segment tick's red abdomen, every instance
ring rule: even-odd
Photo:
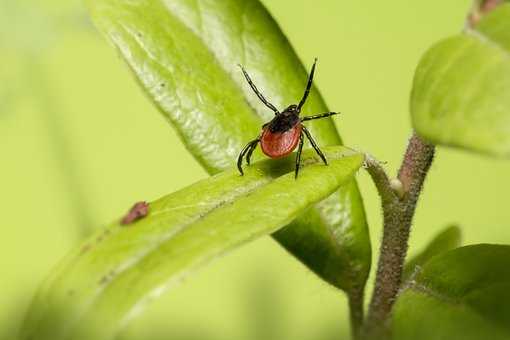
[[[269,128],[267,127],[263,130],[260,142],[261,148],[264,154],[272,158],[279,158],[284,157],[290,154],[295,149],[298,144],[300,140],[302,125],[299,123],[295,125],[295,126],[288,130],[283,132],[271,132]]]

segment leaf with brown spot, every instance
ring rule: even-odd
[[[325,198],[345,183],[350,181],[364,160],[364,156],[341,147],[329,147],[324,150],[330,162],[329,166],[325,166],[312,149],[303,152],[304,166],[298,179],[294,179],[294,159],[268,160],[255,163],[246,168],[244,177],[238,174],[237,169],[224,172],[196,183],[188,187],[150,203],[151,213],[137,222],[137,228],[125,228],[118,221],[107,227],[110,234],[94,246],[93,251],[83,252],[84,247],[79,247],[67,257],[42,286],[30,309],[23,330],[23,339],[109,339],[124,324],[144,307],[148,301],[179,282],[203,265],[243,244],[273,232],[286,225],[312,205]],[[105,231],[100,231],[84,243],[91,245]],[[71,297],[67,292],[71,290],[75,292]]]

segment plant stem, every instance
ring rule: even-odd
[[[375,286],[366,321],[361,334],[366,338],[380,339],[389,337],[389,330],[387,323],[390,313],[401,283],[404,260],[407,252],[410,228],[416,205],[424,181],[433,159],[434,153],[434,146],[425,142],[414,133],[409,142],[398,176],[403,188],[403,195],[399,195],[392,189],[390,181],[383,168],[373,159],[367,158],[366,167],[376,186],[381,197],[384,218],[383,235],[376,277]]]
[[[402,186],[402,191],[397,191],[392,188],[392,183],[379,163],[368,156],[365,163],[366,168],[373,180],[381,197],[384,218],[383,235],[374,290],[367,317],[362,327],[361,336],[366,339],[382,339],[390,337],[389,316],[401,284],[403,268],[408,246],[409,233],[417,202],[422,189],[423,183],[433,160],[435,150],[434,146],[424,141],[413,132],[397,177]],[[472,9],[467,18],[466,27],[473,29],[480,20],[482,16],[493,10],[504,2],[503,0],[475,0]]]
[[[350,320],[352,336],[352,339],[360,339],[360,334],[363,321],[363,316],[364,288],[354,288],[348,293],[348,297],[350,316]]]

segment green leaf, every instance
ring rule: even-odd
[[[461,35],[449,38],[440,42],[429,50],[422,59],[416,71],[411,101],[411,109],[413,126],[420,135],[434,143],[459,147],[491,155],[506,157],[510,157],[510,4],[506,3],[483,17],[474,30],[469,28]]]
[[[452,249],[459,247],[461,243],[461,232],[459,227],[455,226],[450,226],[436,235],[423,251],[411,259],[405,264],[402,282],[406,282],[414,272],[416,272],[433,257]]]
[[[265,8],[257,0],[206,0],[202,1],[180,0],[165,1],[159,0],[87,0],[94,22],[120,53],[144,90],[180,135],[185,145],[201,164],[212,174],[233,165],[242,147],[259,135],[262,124],[275,116],[258,99],[247,84],[237,64],[242,64],[247,70],[257,86],[276,107],[281,109],[301,99],[308,75],[289,43]],[[340,190],[302,216],[286,228],[273,235],[279,242],[328,282],[347,291],[363,289],[370,268],[371,252],[364,210],[354,179]],[[329,118],[310,122],[307,126],[321,146],[338,145],[341,141],[333,123]],[[304,109],[303,115],[329,111],[317,90],[313,88]],[[261,154],[257,151],[254,156],[260,158]]]
[[[226,171],[150,203],[148,216],[126,226],[116,222],[92,237],[68,256],[44,284],[34,301],[23,329],[23,339],[110,339],[119,327],[140,311],[147,302],[178,283],[199,267],[227,252],[245,243],[272,232],[287,224],[306,208],[334,192],[343,183],[349,180],[361,165],[364,157],[340,147],[325,148],[331,165],[325,166],[312,150],[304,152],[304,167],[296,181],[293,171],[293,161],[289,158],[276,161],[260,161],[247,168],[244,176],[240,176],[236,170]]]
[[[493,340],[510,338],[510,270],[510,246],[482,244],[458,248],[430,260],[399,295],[393,313],[393,334],[395,340],[409,340],[452,339],[475,340],[489,339]]]

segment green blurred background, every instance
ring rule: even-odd
[[[177,136],[142,93],[116,53],[94,29],[81,2],[74,0],[0,0],[0,203],[1,225],[0,248],[0,337],[12,340],[36,288],[55,263],[87,233],[122,214],[134,201],[155,199],[207,176],[185,149]],[[347,145],[368,152],[387,162],[387,167],[393,174],[400,162],[410,131],[408,100],[414,69],[422,53],[436,40],[461,31],[471,0],[390,1],[288,0],[264,0],[265,4],[280,24],[305,64],[309,65],[316,55],[319,59],[316,82],[331,109],[346,113],[335,120]],[[349,330],[345,296],[320,280],[290,256],[268,236],[217,261],[156,301],[121,334],[120,339],[342,339],[348,337]],[[440,148],[418,208],[411,238],[411,254],[422,248],[431,237],[447,224],[456,223],[462,227],[465,243],[510,243],[510,211],[505,194],[510,190],[510,163],[450,149]],[[375,259],[380,238],[381,214],[377,194],[367,175],[360,172],[359,180],[367,209]]]

